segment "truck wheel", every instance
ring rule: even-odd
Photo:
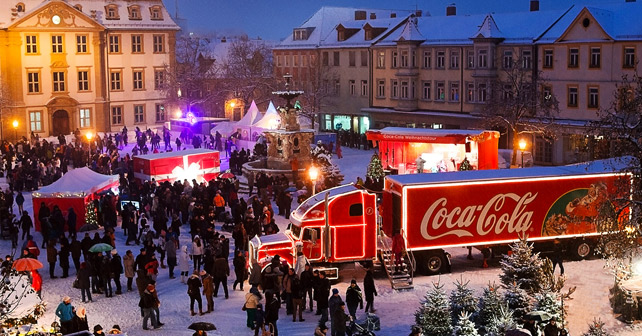
[[[424,256],[423,261],[424,259],[424,270],[426,275],[434,275],[442,273],[445,273],[441,270],[444,269],[446,262],[444,257],[445,257],[443,253],[431,253]]]
[[[581,260],[585,259],[590,256],[593,252],[593,248],[592,243],[586,240],[579,240],[581,241],[577,241],[574,247],[573,251],[576,258],[576,259]]]

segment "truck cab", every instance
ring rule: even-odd
[[[369,260],[374,260],[377,255],[377,237],[378,229],[377,225],[376,196],[363,189],[357,188],[353,183],[325,190],[312,196],[303,202],[291,215],[289,229],[280,234],[253,238],[250,242],[250,256],[259,262],[269,256],[273,256],[277,254],[291,265],[295,264],[297,249],[303,252],[311,264],[325,264],[340,263]]]

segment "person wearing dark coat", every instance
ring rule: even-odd
[[[552,318],[546,326],[545,325],[544,332],[544,336],[559,336],[560,334],[561,329],[557,326],[557,322],[556,318]]]
[[[55,269],[55,267],[57,259],[58,252],[55,247],[55,242],[51,241],[47,246],[47,260],[49,264],[49,274],[51,279],[53,279],[58,278],[54,275]]]
[[[313,272],[309,264],[305,264],[305,270],[301,273],[300,278],[301,288],[303,293],[302,298],[302,308],[304,311],[306,304],[306,300],[309,299],[310,303],[309,301],[310,312],[314,311],[313,310],[313,277],[314,279]]]
[[[373,303],[374,303],[374,296],[378,296],[371,268],[368,268],[365,276],[363,282],[364,292],[366,301],[366,305],[365,310],[366,312],[370,311],[372,313],[376,312],[375,311]]]
[[[113,293],[111,283],[111,276],[112,272],[110,259],[105,255],[101,260],[100,268],[99,272],[102,283],[102,288],[104,293],[106,297],[112,297]]]
[[[191,316],[195,315],[194,307],[194,303],[197,302],[199,309],[199,315],[203,315],[202,304],[202,298],[200,290],[201,286],[202,288],[202,283],[199,277],[199,270],[194,270],[192,275],[189,278],[187,282],[188,290],[188,294],[190,298],[190,308]]]
[[[257,336],[259,335],[259,331],[261,334],[265,327],[265,312],[263,311],[263,307],[261,303],[259,303],[258,305],[257,303],[256,311],[254,317],[254,335]]]
[[[332,296],[329,298],[328,303],[328,307],[330,312],[331,320],[331,335],[335,335],[336,330],[335,329],[335,320],[334,322],[335,311],[339,309],[344,303],[339,294],[339,290],[337,288],[333,288],[332,291]]]
[[[30,231],[33,226],[33,222],[27,211],[23,211],[22,214],[21,219],[20,219],[22,231],[23,231],[22,236],[22,240],[23,240],[30,235]]]
[[[146,263],[147,264],[150,260],[148,259],[150,259],[147,254],[147,250],[145,248],[141,248],[140,250],[140,254],[136,257],[135,262],[135,270],[145,270]]]
[[[79,270],[81,254],[82,254],[82,246],[80,241],[78,241],[76,236],[73,236],[70,244],[69,247],[73,263],[76,270],[77,271]]]
[[[315,290],[315,294],[317,297],[317,308],[320,312],[321,318],[320,322],[324,323],[328,321],[329,298],[330,294],[330,285],[329,281],[325,276],[325,271],[321,271],[319,274],[318,286]]]
[[[82,262],[80,265],[80,268],[77,273],[78,285],[79,289],[81,290],[82,302],[85,303],[87,299],[90,303],[92,300],[90,288],[91,287],[90,280],[90,270],[86,262]]]
[[[69,235],[73,237],[76,236],[77,217],[73,208],[70,207],[68,211],[67,218],[67,223]]]
[[[302,298],[305,294],[301,285],[301,282],[296,275],[292,277],[290,285],[291,291],[292,310],[293,322],[296,322],[296,317],[298,313],[300,323],[306,320],[303,319],[303,310],[305,309],[305,305],[303,303]]]
[[[333,335],[340,336],[346,336],[346,323],[349,319],[349,315],[345,313],[345,303],[341,302],[338,308],[335,309],[332,316],[332,325]]]
[[[234,269],[236,278],[233,285],[233,290],[235,290],[238,283],[240,286],[240,290],[243,291],[243,284],[245,280],[246,276],[246,259],[244,255],[244,250],[239,250],[233,260]]]
[[[151,318],[152,327],[155,329],[160,328],[160,325],[157,319],[156,315],[154,311],[156,307],[158,307],[159,303],[153,293],[155,290],[155,286],[151,284],[148,284],[142,294],[139,302],[139,306],[143,312],[143,329],[148,331],[147,322]]]
[[[123,272],[123,267],[122,258],[118,254],[117,250],[113,249],[111,252],[112,256],[110,263],[111,272],[111,276],[116,286],[116,290],[115,294],[119,295],[122,294],[121,282],[120,281],[120,276]]]
[[[73,332],[85,331],[89,331],[88,321],[87,318],[86,314],[86,310],[83,306],[75,311],[75,313],[72,319],[72,328]]]
[[[357,286],[356,280],[352,279],[350,285],[346,291],[346,301],[350,315],[354,319],[356,319],[356,311],[358,306],[363,310],[363,301],[361,289]]]
[[[51,213],[50,209],[46,206],[44,202],[41,202],[41,203],[38,214],[38,219],[40,222],[41,229],[41,233],[43,237],[43,242],[41,246],[41,248],[45,248],[48,242],[49,236],[49,229],[50,229],[48,224],[49,222],[48,220],[51,215]]]
[[[220,284],[222,284],[224,289],[225,297],[227,300],[229,297],[227,285],[227,277],[229,276],[230,272],[228,261],[225,257],[220,256],[215,260],[214,267],[214,272],[213,276],[215,285],[214,292],[214,297],[217,297]]]
[[[270,330],[274,336],[278,336],[277,321],[279,317],[279,311],[281,304],[279,300],[275,297],[273,291],[267,291],[266,294],[265,320],[265,324]]]
[[[85,233],[85,235],[81,242],[81,247],[85,261],[88,261],[89,255],[89,249],[93,246],[93,242],[91,238],[89,237],[89,233]]]
[[[69,260],[70,250],[68,241],[63,235],[60,241],[59,262],[63,272],[62,278],[66,278],[68,277],[69,265]]]

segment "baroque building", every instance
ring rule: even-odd
[[[160,0],[3,0],[0,4],[0,80],[3,99],[1,108],[3,139],[12,139],[16,136],[27,136],[32,132],[41,136],[55,136],[72,132],[76,129],[83,131],[110,132],[120,130],[123,126],[144,128],[159,126],[169,119],[164,104],[166,94],[163,90],[166,72],[174,66],[175,35],[179,29]],[[14,134],[13,121],[19,125]]]

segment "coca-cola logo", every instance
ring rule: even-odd
[[[521,196],[514,193],[498,194],[489,199],[485,205],[473,205],[448,209],[448,200],[443,197],[435,201],[428,209],[424,215],[421,224],[421,234],[425,240],[432,240],[451,235],[459,237],[472,237],[475,233],[480,236],[484,236],[490,233],[499,234],[505,231],[509,233],[519,233],[526,232],[532,224],[533,211],[526,211],[527,205],[534,201],[538,194],[529,192]]]

